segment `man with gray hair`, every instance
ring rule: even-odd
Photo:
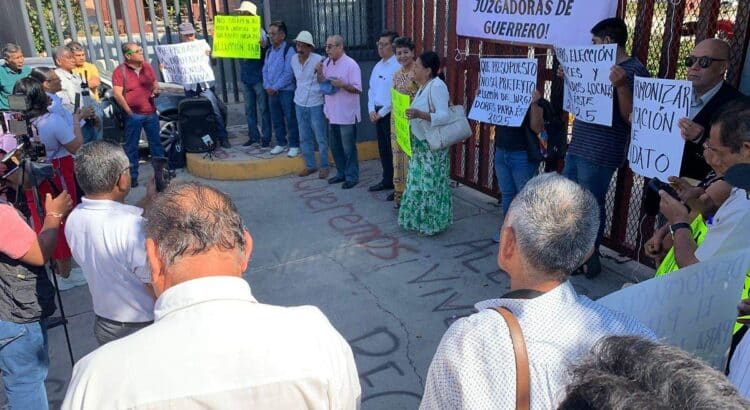
[[[0,110],[9,110],[8,100],[8,96],[12,94],[16,82],[20,79],[28,76],[31,70],[29,67],[24,67],[24,56],[21,48],[17,44],[11,43],[6,43],[2,50],[2,56],[4,63],[0,68]]]
[[[313,306],[285,307],[262,304],[255,299],[247,282],[243,279],[253,247],[253,241],[230,197],[216,189],[197,183],[169,185],[146,211],[146,250],[156,297],[155,324],[132,335],[104,346],[80,360],[76,365],[62,408],[67,409],[150,408],[202,408],[355,409],[359,407],[361,391],[352,351],[348,344],[319,310]]]
[[[593,251],[599,223],[599,208],[593,196],[575,183],[557,174],[546,174],[532,178],[512,202],[501,233],[497,263],[510,277],[510,292],[497,299],[486,300],[475,305],[478,313],[456,321],[444,335],[428,371],[425,390],[420,409],[491,408],[516,408],[516,372],[514,348],[506,321],[495,309],[506,308],[517,318],[525,341],[530,371],[530,403],[532,408],[556,408],[569,378],[568,365],[583,357],[597,340],[608,335],[630,334],[654,338],[653,333],[631,317],[608,309],[576,293],[568,277]]]
[[[65,234],[74,259],[81,268],[89,287],[96,316],[94,330],[98,344],[102,345],[146,327],[153,322],[154,297],[145,251],[145,236],[142,217],[143,209],[156,193],[152,182],[148,184],[146,197],[136,206],[126,205],[124,201],[131,188],[130,166],[128,158],[120,145],[104,141],[95,141],[80,147],[75,159],[75,174],[84,193],[81,204],[71,213],[65,227]]]

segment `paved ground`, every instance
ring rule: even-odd
[[[255,248],[246,277],[260,302],[283,305],[311,304],[319,307],[351,344],[355,354],[363,391],[363,408],[368,409],[413,409],[417,407],[430,361],[443,333],[456,318],[470,314],[475,302],[503,294],[508,288],[507,276],[496,265],[496,245],[489,239],[500,219],[495,200],[464,187],[454,188],[454,223],[449,231],[432,238],[418,237],[399,228],[392,203],[383,201],[387,193],[369,193],[366,188],[379,180],[379,162],[362,163],[360,184],[347,192],[316,178],[282,177],[270,180],[239,182],[209,182],[232,196],[254,238]],[[76,359],[97,347],[93,335],[93,316],[88,288],[81,287],[63,292],[64,306],[70,321],[71,341]],[[623,283],[648,272],[634,263],[619,264],[605,258],[603,275],[592,281],[579,276],[573,279],[579,292],[597,298],[621,287]],[[47,387],[52,408],[58,407],[63,399],[71,371],[62,327],[49,332],[51,364]],[[142,187],[131,193],[130,201],[135,201],[144,193]],[[182,173],[177,178],[190,179],[189,175]]]

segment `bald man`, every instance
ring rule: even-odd
[[[687,79],[693,83],[693,98],[688,118],[682,118],[679,123],[682,136],[686,141],[680,175],[699,180],[703,180],[711,170],[703,157],[703,144],[708,138],[708,131],[710,127],[710,122],[715,113],[726,103],[742,95],[738,90],[724,81],[724,77],[729,63],[730,53],[729,45],[725,41],[712,38],[703,41],[696,45],[690,56],[685,59],[685,64],[688,69]]]

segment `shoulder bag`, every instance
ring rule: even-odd
[[[112,102],[111,104],[113,112],[112,113],[113,117],[118,128],[123,129],[125,128],[125,121],[127,117],[127,114],[114,97],[114,94],[112,94]],[[123,76],[123,99],[126,95],[126,86],[127,70],[124,63],[117,67],[120,69]],[[114,89],[114,84],[112,88]],[[114,93],[114,91],[111,92]]]
[[[460,105],[449,106],[450,118],[450,122],[444,125],[433,126],[427,125],[425,136],[431,150],[438,150],[446,148],[472,136],[472,130],[467,119],[464,106]],[[431,87],[428,96],[428,102],[430,113],[434,113],[435,111],[431,98]]]
[[[493,309],[502,316],[508,327],[514,351],[516,371],[516,410],[529,410],[530,406],[530,369],[525,342],[521,328],[516,318],[511,311],[504,307],[497,307]]]

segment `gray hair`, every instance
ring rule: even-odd
[[[636,409],[750,409],[750,402],[740,396],[735,388],[723,374],[711,368],[707,364],[676,347],[661,344],[635,336],[612,336],[600,340],[593,347],[590,357],[572,370],[572,381],[567,388],[567,395],[558,408],[562,410],[595,409],[611,409],[615,410]]]
[[[93,195],[106,193],[110,192],[117,183],[120,175],[128,169],[129,165],[129,161],[122,147],[118,144],[101,140],[88,143],[82,146],[77,152],[75,156],[75,174],[79,184],[86,195]]]
[[[332,35],[328,38],[330,38],[335,41],[335,43],[336,45],[345,46],[345,41],[343,37],[343,36],[336,34],[337,35]]]
[[[599,224],[599,209],[593,195],[575,183],[555,173],[547,173],[531,179],[511,203],[505,224],[513,228],[521,254],[525,257],[525,262],[538,273],[553,276],[556,280],[564,281],[571,272],[583,263],[585,258],[594,245]]]
[[[138,47],[138,44],[134,42],[126,42],[121,44],[121,50],[123,54],[123,56],[127,53],[132,46]]]
[[[247,245],[244,235],[245,228],[241,217],[229,196],[211,187],[195,182],[171,185],[157,197],[145,213],[147,238],[153,239],[157,244],[160,257],[167,265],[172,265],[179,258],[185,255],[197,255],[212,249],[217,249],[226,251],[236,249],[244,253]]]
[[[721,144],[729,148],[731,153],[739,153],[744,143],[750,142],[750,97],[743,96],[735,99],[723,105],[715,115],[712,121],[712,127],[719,127],[719,137]]]
[[[54,49],[53,53],[54,59],[56,65],[59,66],[58,60],[62,58],[67,54],[72,54],[72,53],[71,49],[66,46],[59,46]]]
[[[14,43],[7,43],[3,46],[2,51],[2,58],[6,60],[10,57],[10,54],[19,53],[17,52],[22,52],[22,50],[20,46]]]

